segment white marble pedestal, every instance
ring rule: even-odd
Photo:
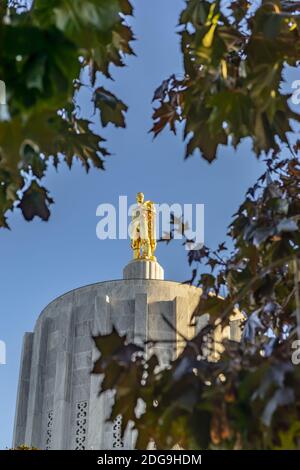
[[[123,279],[145,279],[160,280],[164,280],[164,270],[160,264],[156,261],[145,260],[137,259],[138,260],[133,260],[126,265],[123,271]]]

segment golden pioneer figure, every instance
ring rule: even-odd
[[[156,247],[156,217],[155,204],[151,201],[144,201],[144,193],[139,192],[136,198],[137,204],[134,208],[132,213],[131,232],[131,246],[133,250],[134,259],[150,260],[155,261],[156,259],[154,255]]]

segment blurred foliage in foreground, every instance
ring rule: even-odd
[[[122,414],[122,431],[130,423],[138,431],[137,448],[145,449],[151,441],[160,449],[171,449],[175,444],[187,449],[300,449],[300,301],[300,181],[299,142],[292,144],[288,135],[299,121],[299,115],[290,109],[287,101],[290,96],[281,94],[280,89],[285,65],[296,66],[300,60],[299,17],[300,2],[286,1],[263,1],[253,10],[249,1],[234,1],[225,15],[220,1],[188,0],[180,18],[182,51],[185,69],[184,79],[178,79],[173,75],[156,90],[154,97],[160,104],[155,111],[153,132],[156,136],[167,124],[175,132],[177,122],[185,122],[184,137],[188,139],[186,157],[199,148],[203,158],[212,162],[221,144],[232,144],[235,148],[245,136],[251,138],[256,156],[265,153],[266,171],[247,193],[244,201],[234,216],[228,234],[233,248],[230,252],[223,242],[213,251],[206,247],[188,252],[188,260],[193,269],[190,282],[202,288],[203,293],[194,318],[209,313],[209,324],[191,340],[187,339],[185,349],[166,369],[159,369],[157,356],[146,357],[146,348],[130,344],[114,330],[111,334],[94,338],[101,355],[94,365],[94,373],[103,375],[101,391],[115,390],[115,400],[110,419]],[[226,328],[236,307],[244,316],[241,343],[223,339],[219,361],[208,360],[206,352],[216,326]],[[285,146],[290,158],[284,159],[279,153]]]
[[[56,168],[63,159],[70,168],[74,159],[78,157],[87,172],[91,165],[100,169],[104,169],[104,158],[110,153],[103,145],[104,139],[91,129],[91,122],[81,117],[77,104],[77,94],[82,86],[89,86],[92,94],[95,111],[99,109],[102,126],[112,123],[116,126],[125,127],[124,114],[128,107],[109,91],[101,86],[96,86],[98,73],[110,78],[110,65],[124,66],[124,55],[133,53],[130,44],[133,37],[130,27],[126,25],[126,15],[132,15],[132,8],[129,0],[35,0],[29,10],[23,5],[27,2],[3,0],[0,6],[0,80],[5,81],[7,106],[0,105],[0,227],[7,227],[7,212],[19,206],[26,220],[32,220],[36,215],[47,221],[50,215],[49,206],[53,201],[41,182],[50,161]],[[83,85],[81,81],[83,71],[87,72],[90,84]]]
[[[257,156],[263,151],[278,150],[282,144],[288,144],[288,132],[292,130],[290,122],[291,118],[299,123],[300,115],[291,110],[287,102],[292,93],[282,94],[280,85],[286,66],[294,67],[298,65],[300,54],[300,2],[295,1],[263,0],[259,2],[249,2],[245,0],[227,2],[200,0],[187,0],[179,21],[182,55],[184,66],[184,77],[179,79],[174,75],[164,81],[156,91],[153,99],[159,103],[153,114],[154,121],[153,132],[156,137],[167,125],[176,133],[176,123],[184,121],[184,137],[187,141],[186,157],[190,156],[196,149],[200,150],[202,157],[210,162],[214,160],[221,146],[229,144],[235,147],[246,137],[251,137],[253,149]]]
[[[19,450],[23,451],[26,450],[24,451],[31,450],[40,450],[34,447],[32,447],[25,445],[19,445],[18,447],[9,449],[7,450]]]
[[[94,373],[104,375],[100,391],[115,390],[115,400],[110,419],[122,414],[122,430],[131,422],[138,431],[137,447],[144,450],[151,441],[160,449],[169,449],[177,444],[186,449],[295,449],[300,447],[300,314],[300,271],[299,267],[300,223],[300,168],[298,159],[280,160],[268,159],[268,168],[254,187],[249,189],[246,199],[234,216],[229,232],[235,248],[230,253],[223,242],[214,252],[205,247],[189,252],[189,262],[193,267],[193,282],[203,290],[201,300],[194,313],[195,318],[209,312],[209,324],[191,340],[187,340],[183,351],[169,367],[160,371],[156,355],[147,358],[146,349],[129,343],[114,330],[111,334],[94,338],[101,355],[94,365]],[[226,339],[221,343],[224,349],[217,361],[207,360],[208,341],[217,325],[229,326],[230,318],[237,308],[246,316],[242,326],[242,339],[240,343]],[[226,294],[223,298],[219,294],[225,288]],[[209,272],[201,272],[206,265]],[[137,415],[137,408],[145,411]]]

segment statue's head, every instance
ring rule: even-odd
[[[142,192],[138,192],[136,197],[137,203],[142,204],[144,201],[144,194]]]

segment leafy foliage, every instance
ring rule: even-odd
[[[126,345],[126,336],[120,337],[117,331],[113,329],[112,333],[101,337],[95,337],[94,340],[97,347],[101,352],[101,357],[94,363],[93,374],[103,374],[108,368],[110,373],[105,376],[101,386],[103,392],[117,388],[118,392],[118,398],[112,410],[111,418],[115,419],[118,415],[122,414],[122,430],[124,431],[129,421],[134,419],[135,415],[135,409],[138,397],[135,393],[135,384],[141,381],[143,369],[141,366],[141,359],[138,355],[142,348],[132,343]],[[135,356],[135,362],[131,363],[132,356]]]
[[[188,449],[299,449],[300,398],[299,393],[300,369],[291,359],[295,339],[300,337],[300,240],[299,231],[300,209],[300,179],[299,142],[292,148],[288,138],[292,120],[299,122],[299,115],[293,112],[288,105],[289,95],[283,95],[280,90],[284,67],[299,65],[299,2],[281,1],[263,1],[254,8],[245,0],[230,3],[230,12],[223,12],[220,1],[188,0],[179,22],[185,75],[180,79],[173,75],[156,89],[153,100],[159,103],[154,112],[153,132],[156,137],[167,125],[176,134],[177,123],[184,122],[184,137],[187,141],[186,158],[198,149],[209,163],[215,159],[220,145],[232,144],[235,148],[244,137],[250,137],[257,157],[263,152],[269,155],[265,161],[268,168],[255,185],[247,191],[245,200],[234,216],[228,232],[234,248],[230,252],[222,242],[216,251],[205,247],[188,253],[188,260],[193,270],[190,281],[202,289],[202,295],[194,314],[195,319],[209,313],[209,323],[191,340],[186,340],[186,347],[168,368],[160,369],[156,355],[136,359],[135,355],[123,365],[129,378],[132,369],[138,369],[135,383],[115,384],[115,408],[122,399],[136,397],[132,408],[136,410],[140,399],[143,404],[143,412],[130,418],[138,432],[137,447],[143,449],[153,442],[160,449],[179,445]],[[218,357],[213,355],[217,328],[227,329],[237,308],[245,318],[240,325],[242,336],[240,343],[219,337]],[[290,148],[291,158],[284,160],[278,155],[283,143]],[[107,382],[111,373],[110,366],[101,369]],[[102,354],[102,342],[99,336],[97,346]],[[118,358],[110,364],[116,367]],[[202,272],[205,265],[209,272]]]
[[[19,450],[23,451],[32,450],[36,451],[37,450],[41,450],[34,447],[31,447],[24,444],[25,445],[19,445],[19,446],[15,448],[9,449],[7,450]]]
[[[299,2],[281,1],[263,1],[253,12],[248,1],[231,2],[230,14],[222,12],[220,1],[188,0],[180,18],[182,52],[186,76],[179,80],[174,74],[155,91],[153,100],[160,102],[154,113],[153,134],[157,135],[168,125],[175,134],[177,122],[184,121],[184,136],[187,140],[186,158],[198,148],[209,162],[214,160],[220,145],[232,144],[235,148],[244,137],[251,137],[255,154],[267,153],[265,172],[247,193],[244,201],[234,216],[228,232],[233,248],[229,251],[224,242],[214,251],[205,246],[188,253],[188,261],[192,269],[192,276],[188,283],[194,283],[203,290],[194,314],[194,320],[209,313],[209,323],[190,340],[186,339],[186,347],[167,368],[160,368],[157,355],[148,356],[148,347],[138,353],[122,340],[122,355],[104,355],[104,344],[117,340],[116,331],[95,341],[100,353],[101,368],[93,371],[103,374],[106,391],[108,385],[115,390],[115,401],[111,418],[126,412],[123,430],[130,420],[138,433],[136,448],[145,449],[151,441],[160,449],[169,449],[176,445],[189,449],[299,449],[300,397],[300,369],[292,360],[295,339],[300,338],[300,179],[299,141],[292,148],[288,138],[292,119],[299,122],[299,116],[288,107],[288,97],[279,93],[285,64],[296,66],[299,59]],[[227,339],[219,333],[230,327],[233,316],[238,310],[244,318],[239,325],[242,336],[239,342]],[[278,153],[283,144],[289,147],[291,156],[285,160]],[[169,238],[174,238],[175,227],[185,227],[173,220],[174,225]],[[124,406],[129,402],[130,412]]]
[[[115,329],[111,335],[95,338],[101,356],[93,372],[104,374],[104,390],[110,388],[116,391],[111,420],[118,414],[126,413],[124,429],[130,419],[138,431],[137,448],[145,449],[151,441],[160,449],[168,449],[177,444],[187,449],[219,448],[230,449],[299,449],[300,399],[300,369],[291,360],[293,342],[300,334],[300,304],[299,299],[300,277],[299,263],[300,259],[300,161],[294,158],[284,160],[274,158],[266,160],[267,170],[247,193],[245,201],[234,216],[229,231],[234,247],[231,253],[222,242],[216,251],[205,248],[189,252],[189,262],[194,268],[193,280],[202,290],[201,299],[193,315],[197,317],[209,313],[209,323],[191,340],[187,340],[184,351],[165,369],[158,368],[158,357],[136,354],[137,350],[132,344],[126,345],[123,338],[119,339]],[[241,343],[223,338],[218,360],[213,360],[209,340],[216,328],[229,326],[233,314],[237,308],[245,315],[245,321],[241,323],[242,335]],[[138,415],[136,411],[140,400],[143,404],[143,412]],[[208,266],[208,272],[203,274],[203,265]],[[111,348],[108,356],[107,343]]]
[[[222,11],[222,1],[187,0],[179,22],[184,69],[184,77],[180,79],[173,75],[168,79],[155,91],[154,101],[159,101],[153,115],[154,123],[152,130],[155,137],[168,125],[176,133],[176,122],[184,122],[184,137],[187,141],[186,159],[198,148],[204,158],[209,162],[214,160],[221,145],[232,144],[235,148],[245,136],[252,139],[253,149],[257,156],[270,150],[278,151],[282,143],[288,144],[287,134],[291,129],[290,119],[300,122],[300,115],[292,111],[287,103],[291,94],[284,95],[280,93],[280,84],[285,66],[296,66],[299,60],[300,50],[300,2],[295,1],[263,0],[257,9],[250,8],[251,3],[245,0],[230,2],[230,13]]]
[[[56,167],[63,158],[70,168],[74,158],[79,158],[87,172],[91,165],[104,170],[104,158],[110,153],[102,145],[103,139],[92,131],[89,121],[80,117],[76,105],[77,93],[82,85],[81,78],[83,71],[88,70],[91,90],[96,86],[97,72],[111,78],[110,65],[123,66],[125,54],[133,54],[130,43],[133,39],[132,31],[126,24],[126,15],[133,15],[132,5],[126,0],[35,0],[29,10],[20,2],[1,2],[0,17],[0,79],[6,83],[7,106],[0,105],[0,226],[7,227],[7,211],[20,207],[26,220],[30,220],[36,215],[47,221],[49,214],[49,205],[53,202],[46,189],[41,186],[39,181],[43,178],[51,157]],[[124,113],[128,107],[110,92],[99,86],[93,93],[95,110],[99,110],[103,127],[110,123],[118,127],[125,127]]]

